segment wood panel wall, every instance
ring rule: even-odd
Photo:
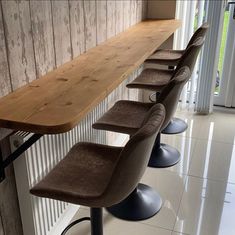
[[[0,97],[7,94],[54,69],[64,63],[83,53],[87,50],[103,42],[109,38],[121,32],[144,19],[146,15],[147,7],[147,0],[43,0],[0,0]],[[21,222],[19,216],[13,169],[9,168],[7,172],[7,180],[0,184],[0,235],[9,235],[22,234]],[[8,151],[8,144],[4,144],[4,151]]]

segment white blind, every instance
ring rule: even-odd
[[[226,0],[219,1],[208,1],[206,11],[206,20],[210,25],[207,35],[207,39],[204,46],[202,54],[202,60],[201,60],[199,76],[198,87],[197,89],[198,91],[196,103],[196,107],[195,108],[197,112],[207,114],[211,112],[213,107],[213,101],[216,76],[218,66],[220,43],[221,43],[222,31],[223,24],[222,23],[224,17],[224,13],[226,4]]]
[[[175,36],[174,45],[174,49],[180,50],[185,49],[191,37],[196,29],[202,25],[204,17],[205,0],[193,0],[191,1],[177,1],[176,12],[176,18],[182,20],[182,27],[176,32]],[[195,65],[195,67],[191,77],[188,83],[184,88],[181,94],[180,102],[178,107],[183,108],[193,109],[195,105],[195,102],[197,90],[198,75],[200,55]]]

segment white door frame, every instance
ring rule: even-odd
[[[235,107],[235,20],[233,17],[235,7],[234,3],[233,5],[230,5],[230,15],[228,29],[227,38],[224,57],[222,74],[219,94],[214,96],[214,103],[215,105],[219,105],[227,107]]]

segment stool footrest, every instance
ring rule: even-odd
[[[76,220],[71,223],[65,228],[61,234],[61,235],[65,235],[68,231],[68,230],[77,224],[82,222],[85,221],[89,221],[92,219],[89,217],[84,217],[82,218],[81,218],[77,220]]]

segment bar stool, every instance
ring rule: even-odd
[[[172,77],[169,77],[168,81],[163,85],[159,86],[158,77],[159,72],[154,72],[154,70],[151,70],[152,72],[151,76],[146,76],[147,73],[148,75],[148,69],[144,70],[135,80],[128,84],[127,85],[128,88],[136,88],[150,90],[155,91],[156,93],[160,90],[159,94],[161,94],[162,90],[166,87],[175,76],[175,75],[181,68],[185,66],[189,67],[190,71],[193,71],[196,61],[198,55],[204,43],[204,38],[200,37],[196,39],[196,40],[186,51],[182,57],[175,70],[172,71]],[[169,155],[168,160],[170,161],[165,162],[164,161],[162,167],[167,167],[175,164],[175,160],[177,159],[177,152],[173,150],[172,146],[171,148],[167,148],[167,152],[165,151],[161,153],[164,155]],[[152,155],[156,154],[156,156],[160,153],[158,152],[154,153],[156,152],[154,151],[159,149],[159,147],[153,149]],[[161,132],[162,133],[166,133],[164,128]],[[160,163],[159,161],[158,167],[161,167]],[[170,164],[167,166],[166,164],[167,162]],[[172,158],[169,158],[171,154]],[[164,127],[168,127],[168,125]],[[162,84],[161,81],[160,84]],[[164,146],[163,143],[162,146]],[[172,159],[172,161],[169,160]]]
[[[115,103],[113,107],[100,118],[97,122],[93,124],[93,128],[98,129],[122,133],[129,134],[131,137],[140,127],[145,119],[146,115],[154,104],[152,103],[144,103],[133,101],[123,100]],[[184,65],[171,80],[169,84],[163,90],[158,100],[165,105],[166,111],[166,117],[161,129],[167,125],[174,113],[176,109],[181,90],[184,85],[188,80],[191,74],[190,69]],[[139,192],[133,192],[128,198],[118,204],[108,208],[108,211],[115,216],[119,218],[126,219],[128,213],[129,219],[136,220],[136,219],[140,220],[146,218],[141,215],[145,210],[147,215],[151,216],[149,209],[149,204],[145,202],[145,195],[141,198],[138,196]],[[160,131],[155,141],[155,154],[152,154],[149,163],[152,166],[161,167],[176,164],[179,160],[179,152],[168,145],[160,145]],[[138,217],[133,217],[130,209],[134,203],[135,207],[135,213],[140,215]],[[133,163],[135,166],[137,159],[135,159]]]
[[[156,51],[144,62],[147,63],[158,64],[163,65],[167,65],[171,68],[177,66],[186,50],[195,42],[197,38],[201,37],[205,37],[209,27],[209,23],[203,23],[195,32],[191,38],[185,50],[179,50],[161,49]],[[184,132],[187,128],[188,127],[187,123],[183,120],[179,118],[174,118],[174,116],[168,125],[162,132],[162,133],[167,134],[176,134]]]
[[[151,63],[163,65],[173,66],[173,67],[177,66],[181,59],[183,55],[190,46],[200,37],[204,38],[208,30],[209,26],[209,24],[207,23],[203,23],[194,33],[189,42],[187,46],[184,50],[180,50],[164,49],[159,49],[154,52],[145,62],[147,63]]]
[[[154,142],[157,134],[164,120],[165,114],[164,106],[160,104],[155,104],[148,113],[141,127],[130,139],[124,147],[116,147],[84,142],[76,144],[72,148],[67,155],[45,178],[30,190],[32,194],[38,196],[86,206],[90,207],[91,217],[91,235],[103,235],[102,214],[102,208],[111,206],[119,202],[128,196],[131,192],[135,190],[140,180],[146,169]],[[148,201],[153,208],[153,211],[155,207],[155,200],[160,200],[160,196],[147,186],[141,185],[146,191],[150,193],[145,200],[149,200],[148,196],[155,196]],[[71,226],[90,218],[84,218],[70,224],[62,233],[64,235]]]
[[[205,38],[200,37],[195,40],[195,41],[192,45],[187,48],[185,53],[183,55],[175,70],[152,69],[144,69],[139,76],[136,77],[131,83],[127,84],[127,87],[131,89],[144,89],[153,91],[157,92],[161,92],[164,87],[169,84],[169,83],[176,73],[184,66],[185,66],[189,67],[190,71],[193,71],[196,61],[198,55],[202,46],[203,46]]]

